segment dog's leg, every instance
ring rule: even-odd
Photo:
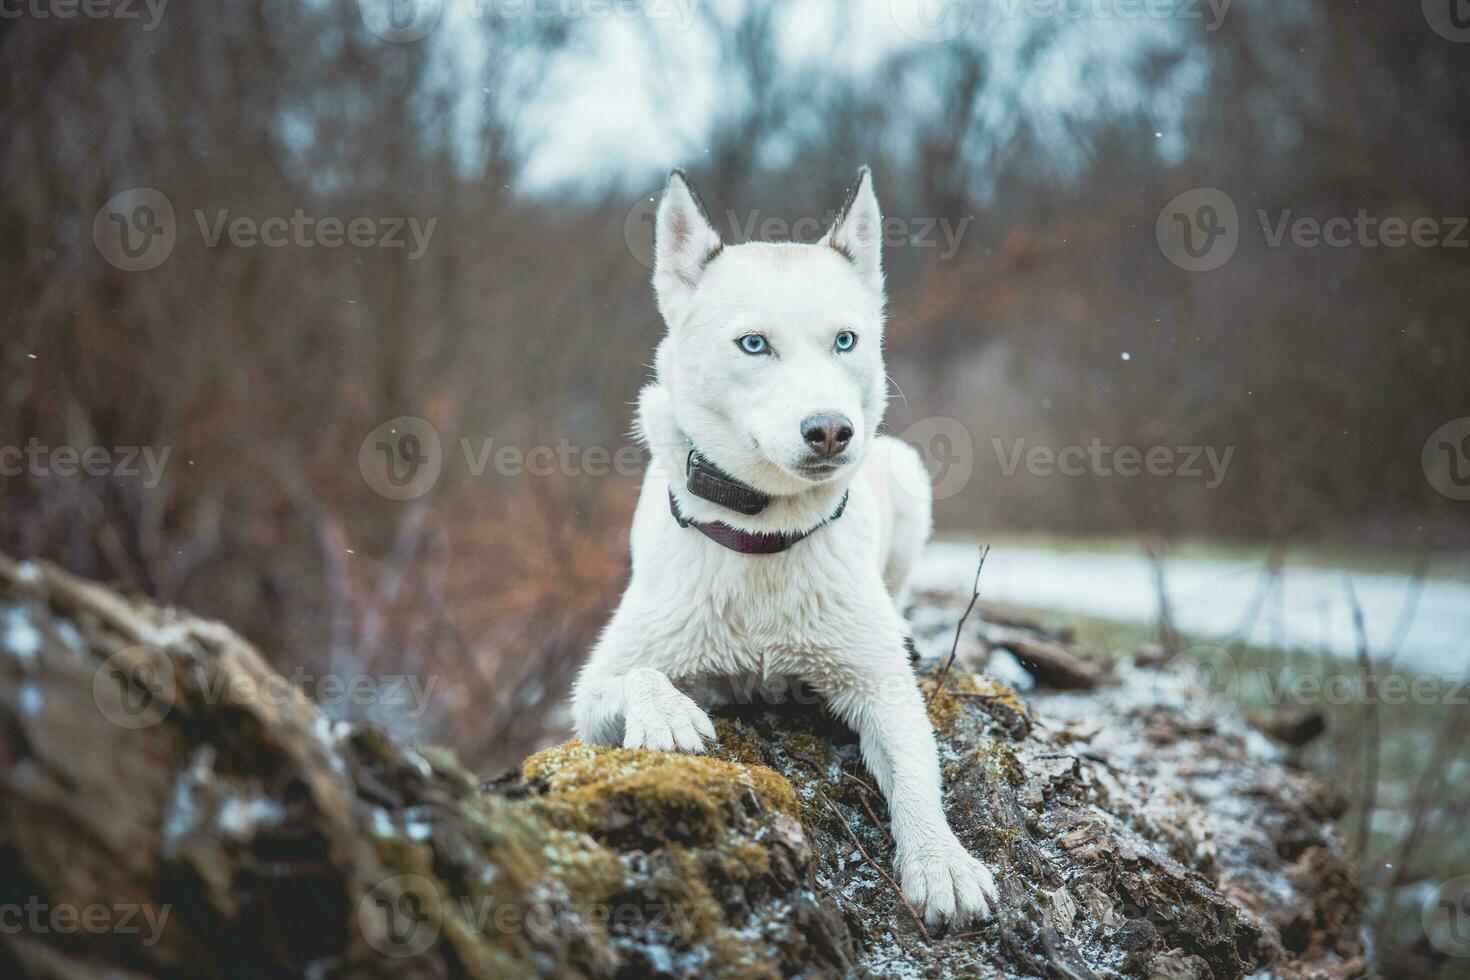
[[[868,649],[865,656],[843,657],[856,668],[813,679],[836,715],[859,734],[864,759],[889,803],[896,850],[895,865],[903,892],[931,925],[948,920],[960,923],[987,918],[996,901],[996,889],[990,869],[968,852],[950,828],[943,811],[937,746],[923,701],[903,651],[901,634],[888,636],[890,647]]]
[[[580,671],[572,692],[572,709],[575,731],[580,740],[588,744],[620,744],[623,738],[624,722],[623,675],[608,673],[590,660]]]
[[[623,641],[635,632],[622,626],[626,620],[618,615],[605,633],[576,681],[572,697],[574,725],[579,738],[590,744],[619,744],[627,748],[674,749],[696,753],[705,751],[706,742],[717,739],[708,715],[660,671],[646,666],[623,667],[644,652],[640,647]]]
[[[717,737],[710,718],[693,700],[675,687],[665,674],[650,668],[635,668],[624,677],[625,719],[624,748],[645,748],[665,751],[674,749],[694,753],[705,752],[706,740],[713,742]]]

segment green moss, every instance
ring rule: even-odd
[[[489,801],[486,810],[474,812],[475,821],[485,832],[485,846],[476,859],[490,861],[496,873],[490,882],[455,882],[463,896],[437,895],[437,902],[426,896],[422,908],[438,918],[437,926],[442,940],[469,977],[492,978],[507,975],[529,960],[530,952],[520,934],[510,931],[482,930],[465,916],[468,909],[510,901],[529,893],[536,882],[544,878],[534,840],[549,829],[516,813],[498,801]],[[384,867],[396,875],[412,876],[418,888],[441,879],[430,846],[410,839],[404,834],[396,832],[387,834],[375,833],[371,839]]]
[[[990,777],[994,779],[1003,779],[1014,786],[1020,786],[1024,781],[1025,776],[1023,767],[1011,746],[1007,743],[993,738],[982,738],[977,741],[976,756],[983,761]]]
[[[748,726],[738,721],[722,717],[712,719],[717,733],[717,743],[712,751],[716,756],[748,766],[767,765],[769,757],[765,742]]]
[[[670,931],[674,946],[685,947],[719,934],[726,923],[724,913],[711,894],[705,870],[696,852],[678,845],[667,845],[656,852],[650,859],[648,880],[638,901],[671,909],[669,918],[680,926]]]
[[[472,774],[463,768],[451,750],[440,746],[426,746],[419,749],[419,754],[430,766],[434,774],[440,777],[453,787],[457,795],[464,795],[479,792],[479,783]]]
[[[831,765],[835,757],[831,739],[810,731],[795,730],[788,733],[781,741],[781,745],[790,756],[806,763],[810,766],[814,764],[825,772]]]
[[[1030,709],[1014,690],[986,675],[972,675],[971,679],[974,692],[985,698],[993,700],[1016,714],[1029,719]]]
[[[545,952],[533,931],[513,926],[532,914],[554,915],[567,962],[596,975],[613,972],[626,955],[622,944],[661,946],[710,977],[759,978],[780,976],[780,956],[804,944],[799,917],[788,922],[789,906],[768,899],[788,894],[805,868],[794,863],[788,819],[801,820],[801,807],[790,781],[763,763],[776,761],[815,782],[823,777],[809,766],[829,766],[836,760],[828,741],[808,732],[774,742],[757,739],[754,726],[722,719],[718,755],[698,756],[565,743],[530,757],[521,774],[536,792],[521,799],[484,792],[448,753],[426,748],[417,759],[387,753],[388,743],[369,737],[357,741],[355,760],[376,779],[401,788],[415,813],[412,818],[374,807],[371,840],[385,871],[430,883],[442,894],[422,906],[436,918],[440,951],[452,973],[478,978],[525,975]],[[429,837],[410,829],[409,822],[433,827]]]
[[[813,800],[815,790],[835,776],[836,755],[830,738],[812,731],[801,729],[782,730],[780,739],[772,740],[743,722],[717,718],[715,723],[720,742],[712,750],[714,755],[750,767],[756,772],[779,765],[778,778],[783,778],[794,791],[797,802]],[[821,815],[807,807],[791,814],[806,819]]]
[[[741,722],[719,719],[719,758],[566,743],[529,757],[522,766],[522,776],[541,792],[522,804],[562,829],[567,840],[598,840],[610,845],[580,856],[558,850],[551,855],[554,875],[573,893],[615,906],[667,909],[662,925],[654,929],[672,948],[701,951],[700,975],[743,979],[780,976],[766,932],[788,930],[789,924],[748,919],[751,897],[777,887],[770,845],[760,843],[761,822],[777,814],[800,819],[796,792],[784,777],[762,764],[768,755]],[[630,877],[606,862],[620,863],[613,846],[646,854],[644,871]],[[815,741],[808,748],[830,759],[830,748]],[[609,881],[619,890],[608,893]]]
[[[726,934],[713,938],[709,944],[710,958],[706,966],[706,975],[724,980],[778,980],[782,975],[777,964],[772,962],[764,943],[754,942],[745,937]]]
[[[951,670],[943,682],[942,688],[936,692],[937,682],[932,678],[920,678],[919,683],[921,693],[925,699],[929,718],[937,737],[943,739],[952,736],[957,719],[961,716],[965,699],[962,695],[956,696],[956,691],[972,694],[979,693],[975,678],[967,672]]]
[[[549,835],[552,841],[543,847],[541,853],[550,869],[577,903],[584,905],[597,905],[605,903],[617,892],[624,872],[623,866],[617,855],[582,834],[563,833],[558,841],[554,833]]]
[[[535,802],[561,825],[602,837],[623,820],[639,819],[641,832],[691,841],[714,841],[722,838],[745,811],[747,795],[753,794],[761,810],[800,817],[800,809],[794,790],[783,776],[764,766],[743,764],[705,756],[585,745],[573,740],[527,758],[522,768],[524,779],[547,789]],[[664,824],[668,835],[658,833],[654,823]]]
[[[715,864],[720,875],[727,881],[746,883],[763,880],[771,875],[770,857],[766,850],[758,844],[748,839],[742,839],[720,849],[715,856]]]

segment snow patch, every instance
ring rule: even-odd
[[[1344,587],[1344,570],[1287,565],[1272,593],[1261,602],[1262,563],[1226,559],[1172,558],[1166,562],[1166,587],[1177,629],[1202,636],[1228,637],[1245,626],[1243,638],[1257,644],[1327,651],[1344,658],[1356,657],[1356,636]],[[1152,564],[1145,555],[1062,551],[1009,546],[991,550],[979,585],[983,601],[1090,615],[1126,622],[1151,623],[1157,618],[1158,593]],[[1402,635],[1398,664],[1431,673],[1460,676],[1470,656],[1463,637],[1470,635],[1470,582],[1429,578],[1421,583],[1413,619]],[[1416,588],[1411,575],[1355,572],[1351,577],[1374,651],[1381,653],[1393,636]],[[968,595],[975,575],[976,551],[972,545],[949,542],[931,542],[915,566],[910,585],[916,590]]]
[[[994,649],[985,665],[985,674],[1018,691],[1029,692],[1035,687],[1035,680],[1008,649]]]
[[[230,798],[221,808],[216,820],[222,832],[240,838],[249,837],[258,826],[275,826],[280,824],[286,817],[284,808],[274,801],[263,797],[253,797],[249,799]]]
[[[0,635],[0,646],[22,661],[32,661],[42,646],[42,635],[29,620],[23,607],[13,607],[5,610],[3,635]]]
[[[55,623],[55,632],[71,651],[79,653],[83,651],[83,639],[80,632],[70,620],[61,620]]]
[[[213,774],[212,769],[214,758],[213,748],[206,745],[198,750],[189,769],[177,778],[170,803],[165,815],[163,827],[164,853],[169,853],[200,824],[200,813],[194,798],[195,789],[206,784]]]
[[[44,704],[44,694],[37,684],[26,682],[20,687],[18,699],[21,713],[27,715],[34,715],[39,713]]]

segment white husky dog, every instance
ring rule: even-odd
[[[725,247],[681,171],[672,173],[657,210],[653,283],[667,331],[655,357],[656,380],[641,391],[635,427],[653,455],[631,528],[631,583],[577,680],[572,701],[577,734],[586,742],[701,753],[717,734],[699,702],[712,706],[754,691],[807,682],[860,738],[864,761],[890,804],[898,878],[909,900],[933,923],[987,918],[997,895],[992,874],[956,837],[944,815],[936,743],[906,651],[906,626],[899,609],[905,578],[930,531],[929,477],[913,448],[877,433],[888,400],[882,349],[885,297],[881,258],[881,217],[867,168],[862,169],[831,229],[817,244],[753,243]]]

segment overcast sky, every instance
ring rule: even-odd
[[[930,0],[793,0],[778,15],[784,57],[794,66],[819,66],[826,73],[866,74],[900,48],[942,44],[957,33],[982,42],[991,60],[994,98],[1014,100],[1044,135],[1051,120],[1105,108],[1134,108],[1144,99],[1129,65],[1145,43],[1166,41],[1174,31],[1206,32],[1215,15],[1205,0],[1179,3],[1186,15],[1169,18],[1120,12],[1110,0]],[[575,39],[556,59],[526,120],[533,134],[522,189],[537,192],[568,185],[640,184],[675,165],[696,167],[719,98],[733,97],[721,86],[713,39],[700,21],[700,12],[734,9],[744,0],[646,0],[651,16],[637,20],[607,11],[606,0],[537,0],[542,17],[563,10],[583,11]],[[446,6],[436,34],[448,59],[461,62],[471,72],[479,56],[472,19],[490,3],[502,14],[532,0],[443,0]],[[1055,34],[1028,85],[1017,85],[1015,55],[1024,37],[1039,29]],[[1182,149],[1182,140],[1171,129],[1171,97],[1152,95],[1161,150]],[[1203,72],[1188,62],[1176,70],[1175,106]],[[1058,155],[1066,155],[1065,135],[1058,126]]]

